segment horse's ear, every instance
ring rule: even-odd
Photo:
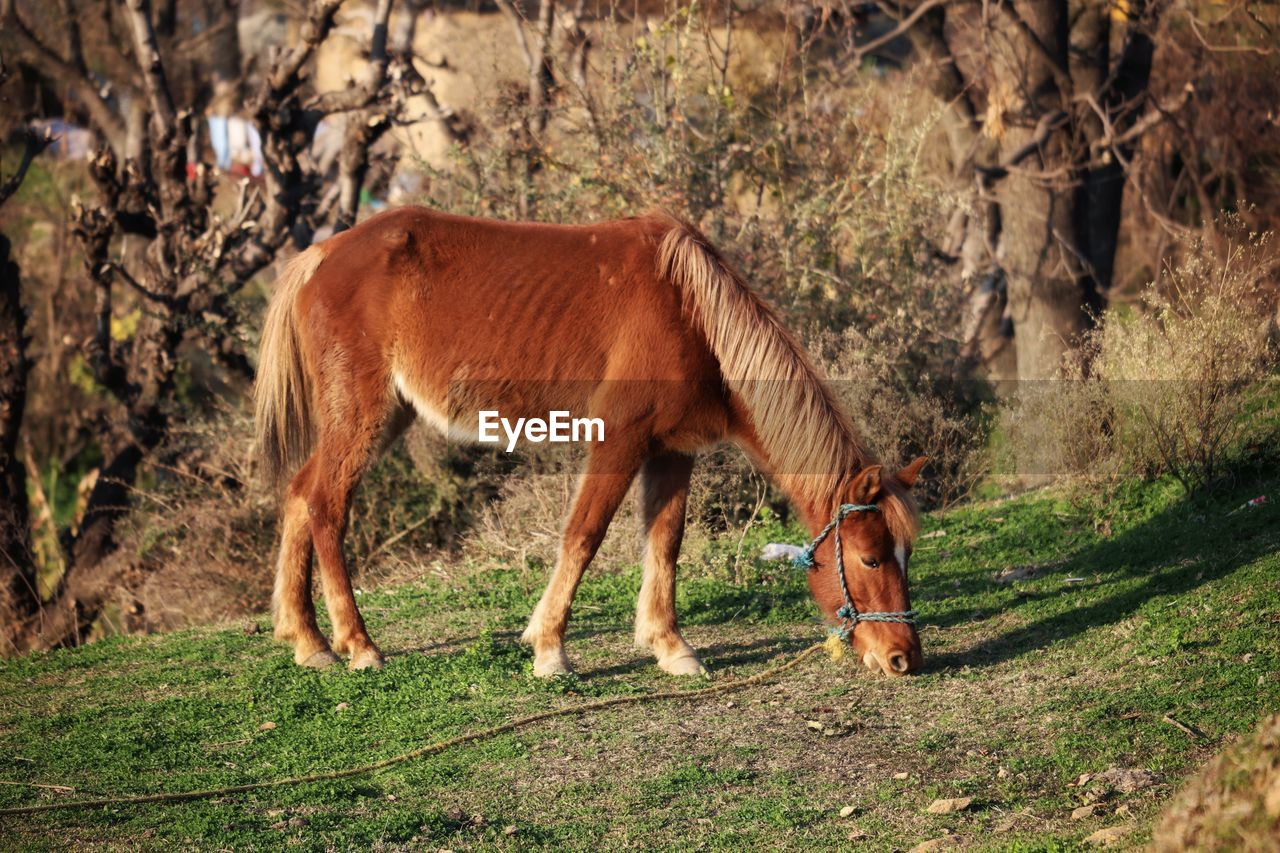
[[[917,480],[922,469],[928,461],[928,456],[920,456],[896,473],[895,477],[901,484],[908,488],[912,488]]]
[[[881,489],[881,483],[882,465],[872,465],[862,470],[855,479],[850,489],[849,498],[852,503],[861,504],[871,504],[879,493]]]

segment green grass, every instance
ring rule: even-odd
[[[178,805],[104,809],[0,820],[5,848],[103,844],[155,848],[552,847],[841,847],[854,837],[874,849],[900,849],[947,834],[974,846],[1032,850],[1073,848],[1098,828],[1132,823],[1126,843],[1140,844],[1181,779],[1231,738],[1280,706],[1280,475],[1244,477],[1232,488],[1189,501],[1167,483],[1128,487],[1089,508],[1049,493],[984,504],[928,518],[913,563],[914,602],[923,614],[927,670],[915,679],[873,678],[850,661],[810,663],[778,682],[696,704],[632,705],[580,719],[563,719],[359,778]],[[630,618],[640,578],[635,566],[591,573],[581,592],[568,642],[579,675],[550,683],[535,680],[517,635],[539,592],[540,579],[521,571],[460,576],[362,594],[361,607],[390,660],[383,672],[301,671],[266,632],[204,629],[160,636],[109,639],[84,647],[0,663],[0,781],[72,786],[74,793],[0,784],[0,805],[222,786],[367,763],[476,727],[594,697],[668,689],[672,683],[630,646]],[[720,678],[749,674],[821,636],[802,576],[782,564],[751,564],[740,586],[727,580],[738,540],[717,540],[683,572],[679,607],[688,635]],[[1129,794],[1074,782],[1114,766],[1155,770],[1158,784]],[[804,538],[772,521],[748,533],[745,554],[767,541]],[[973,796],[968,810],[935,816],[924,811],[935,798]],[[1000,584],[992,576],[1011,567],[1033,567],[1028,578]],[[1098,814],[1073,821],[1072,808],[1097,800]],[[1264,492],[1271,503],[1233,513],[1247,499]],[[1192,736],[1165,720],[1166,715],[1204,735]]]

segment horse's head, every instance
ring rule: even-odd
[[[846,510],[837,513],[835,525],[813,550],[813,566],[807,575],[813,595],[825,615],[844,627],[853,626],[848,638],[869,670],[881,670],[889,675],[903,675],[921,668],[923,661],[919,637],[909,615],[908,566],[917,524],[917,512],[910,491],[927,459],[920,457],[892,476],[884,473],[879,465],[869,466],[858,473],[842,491],[839,500]],[[836,555],[837,541],[842,555],[845,585],[842,589]],[[859,618],[851,619],[846,592]],[[855,507],[875,507],[861,511]]]

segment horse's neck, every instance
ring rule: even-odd
[[[778,454],[774,453],[753,434],[744,437],[743,445],[747,452],[764,470],[768,476],[785,494],[812,534],[816,535],[830,520],[843,495],[851,474],[859,470],[857,465],[839,471],[840,459],[813,459],[796,471],[783,469],[777,462]],[[846,449],[844,455],[861,460],[865,451],[858,445]]]

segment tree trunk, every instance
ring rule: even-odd
[[[26,354],[25,317],[21,301],[19,268],[11,258],[11,245],[7,237],[0,233],[0,632],[0,653],[10,652],[16,644],[15,629],[21,619],[38,610],[40,602],[29,532],[29,509],[24,465],[19,458],[18,445],[26,398],[26,386],[29,364]]]
[[[1109,161],[1089,168],[1082,177],[1077,228],[1093,292],[1099,296],[1099,309],[1111,286],[1118,241],[1126,175],[1120,158],[1127,160],[1132,154],[1132,145],[1119,147],[1118,154],[1111,154]],[[1148,88],[1155,45],[1146,30],[1134,28],[1115,67],[1112,78],[1108,81],[1111,6],[1107,4],[1098,4],[1089,10],[1105,23],[1094,29],[1084,29],[1084,34],[1092,36],[1093,45],[1082,45],[1084,54],[1101,57],[1103,73],[1080,73],[1089,83],[1088,90],[1098,93],[1099,106],[1110,116],[1116,131],[1121,132],[1131,127],[1140,112],[1138,107]],[[1100,117],[1092,115],[1094,133],[1089,134],[1089,142],[1094,142],[1104,131]],[[1130,15],[1141,16],[1145,2],[1130,2]]]
[[[1015,102],[1002,146],[1002,162],[1013,163],[1029,150],[1035,153],[1012,166],[999,185],[998,195],[1003,216],[1001,255],[1007,278],[1008,310],[1013,326],[1019,380],[1052,378],[1059,374],[1065,356],[1088,328],[1098,297],[1084,271],[1076,232],[1080,195],[1075,186],[1074,147],[1069,120],[1072,95],[1068,63],[1069,5],[1063,0],[1024,0],[1013,7],[1025,29],[997,64],[1000,84]]]

